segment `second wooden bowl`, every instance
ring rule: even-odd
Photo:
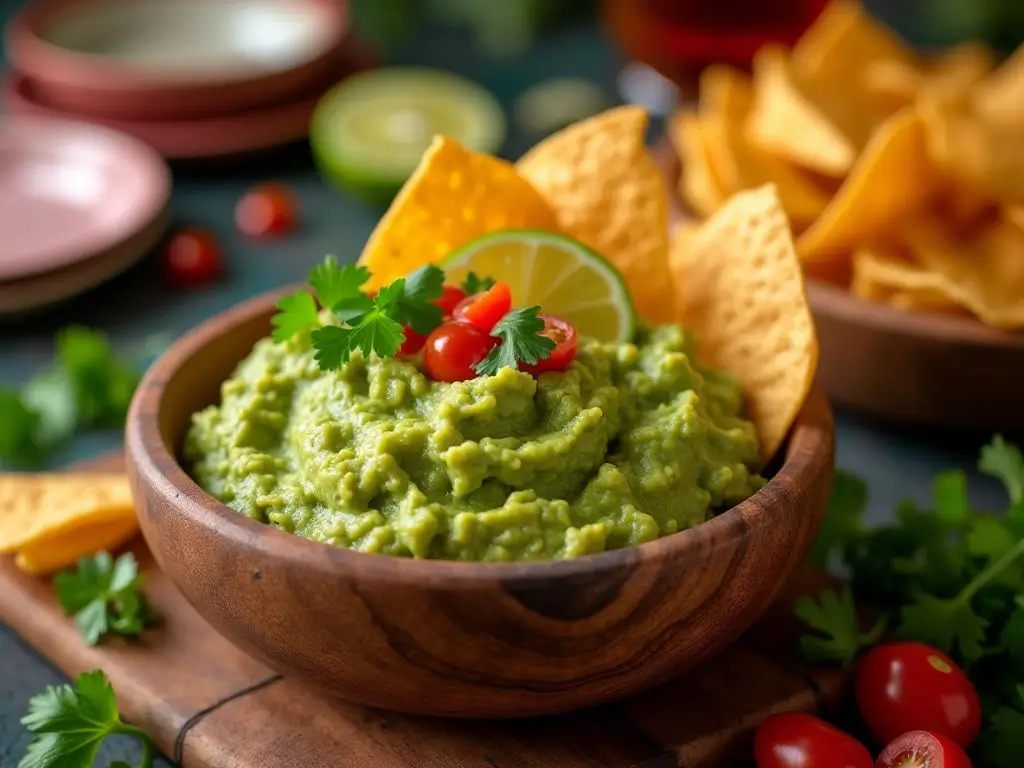
[[[333,695],[371,706],[423,714],[465,717],[505,717],[547,714],[595,705],[662,682],[720,651],[759,618],[807,549],[826,506],[833,466],[833,419],[825,398],[815,390],[806,403],[769,483],[751,498],[697,527],[636,547],[566,561],[508,564],[421,561],[351,551],[306,540],[251,520],[210,497],[189,476],[177,457],[192,413],[218,400],[220,386],[258,339],[268,334],[276,293],[255,299],[209,321],[178,342],[151,367],[137,391],[126,425],[129,469],[143,533],[158,563],[200,613],[228,638],[279,671]]]

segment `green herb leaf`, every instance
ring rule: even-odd
[[[493,375],[503,368],[519,369],[519,364],[535,365],[539,360],[548,358],[557,343],[542,334],[545,326],[543,319],[538,316],[541,307],[535,307],[510,310],[495,326],[491,335],[501,340],[480,363],[475,366],[476,372],[482,375]]]
[[[471,271],[468,274],[460,287],[469,296],[485,291],[492,287],[497,282],[494,278],[486,276],[482,277]]]
[[[985,755],[996,768],[1019,768],[1021,757],[1024,753],[1024,710],[1024,684],[1017,687],[1017,701],[1015,707],[1001,707],[992,715],[989,728],[984,737]]]
[[[885,629],[886,621],[880,618],[868,632],[861,632],[859,619],[850,589],[847,585],[841,595],[831,590],[823,591],[816,600],[805,596],[798,598],[794,607],[795,614],[819,634],[806,635],[801,638],[801,651],[806,659],[813,662],[839,662],[845,667],[851,664],[861,649],[872,645],[878,641]]]
[[[951,599],[942,599],[929,594],[922,594],[902,609],[900,634],[904,637],[933,645],[947,653],[958,652],[968,663],[984,656],[983,646],[989,622],[975,613],[969,602],[961,596]]]
[[[1008,651],[1009,657],[1018,675],[1024,676],[1024,595],[1018,595],[1016,599],[1016,608],[1005,623],[1001,636],[1001,645]]]
[[[932,490],[935,507],[935,514],[942,523],[949,527],[956,527],[965,524],[971,513],[967,496],[967,483],[965,473],[959,470],[949,470],[938,474],[933,481]]]
[[[980,460],[978,466],[980,471],[998,479],[1002,482],[1010,498],[1012,506],[1024,504],[1024,458],[1018,448],[1014,445],[1005,441],[1001,435],[996,435],[991,443],[982,448]]]
[[[403,291],[397,296],[395,320],[409,326],[418,333],[424,335],[428,334],[441,324],[443,316],[441,308],[433,303],[443,296],[445,273],[437,265],[430,264],[419,268],[404,278]]]
[[[282,297],[275,305],[278,310],[271,318],[272,329],[272,338],[277,342],[282,342],[307,329],[316,327],[320,325],[317,305],[312,295],[305,291],[300,290],[292,294]]]
[[[0,389],[0,424],[4,425],[0,431],[0,460],[14,464],[32,464],[40,451],[36,436],[41,423],[40,414],[30,407],[16,391],[8,389]]]
[[[139,768],[150,768],[156,750],[151,740],[139,730],[124,723],[119,716],[115,695],[107,677],[102,671],[96,670],[77,677],[74,688],[67,685],[51,687],[30,699],[28,711],[21,722],[30,731],[35,734],[19,764],[19,768],[85,768],[93,765],[102,742],[108,737],[117,734],[130,735],[142,741],[145,750]]]
[[[867,483],[861,478],[849,472],[836,470],[828,508],[817,537],[807,557],[809,564],[825,568],[832,553],[845,547],[863,531],[863,517],[867,506],[868,496]]]
[[[59,363],[68,377],[75,393],[78,422],[89,426],[110,427],[122,425],[139,378],[137,373],[125,365],[117,358],[104,334],[79,326],[71,326],[62,330],[57,336],[57,355]]]
[[[404,341],[404,330],[402,324],[393,318],[395,308],[404,290],[404,280],[400,279],[381,289],[368,305],[363,298],[344,302],[339,306],[345,314],[347,327],[327,326],[315,330],[311,335],[316,360],[323,370],[333,370],[348,362],[353,351],[359,349],[365,357],[375,353],[380,357],[394,357]],[[360,312],[356,310],[366,307],[366,311]]]
[[[336,258],[329,255],[318,265],[311,270],[309,277],[309,283],[316,293],[321,306],[331,309],[346,299],[352,298],[361,294],[363,285],[370,279],[371,274],[368,268],[349,263],[340,268]]]
[[[80,633],[87,644],[94,645],[107,633],[136,636],[152,618],[152,614],[140,591],[143,578],[138,572],[137,563],[130,552],[113,561],[109,553],[102,552],[97,555],[80,559],[76,571],[62,571],[54,579],[59,603],[66,614],[73,616]]]

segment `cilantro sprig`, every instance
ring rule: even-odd
[[[68,685],[52,686],[29,700],[28,711],[20,722],[34,735],[24,755],[18,764],[18,768],[86,768],[93,765],[101,745],[109,736],[123,735],[134,737],[142,743],[143,754],[137,768],[151,768],[156,756],[156,745],[142,730],[123,722],[118,711],[116,697],[108,678],[102,670],[95,670],[81,675],[75,680],[74,687]],[[119,762],[112,766],[130,768],[126,763]]]
[[[141,592],[143,575],[139,573],[136,560],[130,552],[122,555],[115,561],[108,552],[101,552],[94,556],[80,559],[75,570],[66,570],[56,575],[54,582],[59,603],[66,614],[73,617],[81,635],[88,645],[96,645],[105,634],[116,634],[126,636],[137,636],[144,627],[154,622],[156,617]]]
[[[485,291],[494,286],[496,281],[493,277],[485,276],[478,276],[475,272],[470,271],[460,286],[463,291],[469,296]]]
[[[839,661],[843,667],[848,667],[862,649],[873,645],[881,638],[888,622],[883,618],[878,619],[870,630],[862,632],[851,589],[847,585],[840,594],[830,590],[823,591],[816,600],[806,596],[798,598],[794,606],[794,611],[816,634],[807,635],[801,638],[801,651],[810,662]]]
[[[512,310],[502,317],[492,330],[491,335],[499,339],[500,343],[493,347],[486,357],[475,366],[477,373],[484,375],[493,375],[503,368],[518,370],[520,364],[535,365],[538,361],[549,357],[556,344],[553,340],[542,334],[546,323],[539,316],[540,307],[525,308]]]

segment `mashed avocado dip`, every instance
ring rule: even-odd
[[[694,361],[694,341],[681,327],[668,325],[640,332],[635,344],[602,344],[582,337],[575,361],[563,372],[534,376],[505,367],[496,374],[454,383],[432,382],[415,362],[357,354],[338,370],[322,371],[315,361],[308,334],[299,334],[282,344],[263,339],[222,386],[222,402],[196,414],[185,445],[194,477],[208,491],[244,515],[309,539],[365,552],[471,561],[510,561],[567,558],[638,544],[699,524],[714,513],[748,497],[765,482],[753,472],[759,456],[754,426],[740,416],[744,396],[733,377],[702,367]]]

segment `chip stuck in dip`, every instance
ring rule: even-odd
[[[310,273],[310,287],[280,299],[271,337],[260,341],[221,388],[221,401],[195,414],[184,448],[193,476],[206,490],[242,514],[308,539],[365,552],[467,561],[515,561],[569,558],[644,543],[695,526],[755,493],[765,482],[758,472],[781,444],[810,389],[818,348],[792,238],[775,189],[768,187],[729,200],[707,224],[670,243],[665,187],[642,142],[647,116],[635,107],[604,112],[549,139],[516,167],[438,137],[373,234],[358,265],[341,265],[330,256]]]

